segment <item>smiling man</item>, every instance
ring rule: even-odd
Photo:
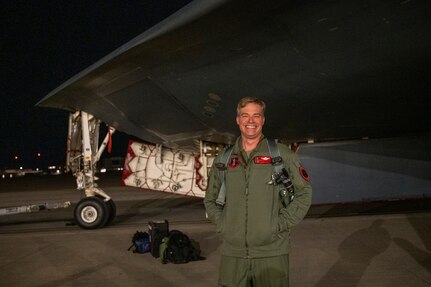
[[[253,101],[252,102],[253,98],[244,98],[238,105],[237,110],[237,114],[236,121],[240,129],[243,143],[244,150],[247,152],[254,150],[260,140],[262,136],[262,129],[265,122],[264,112],[265,110],[265,106],[264,102],[260,101]]]
[[[312,191],[309,177],[293,152],[286,146],[265,138],[263,134],[263,128],[265,121],[265,103],[258,98],[247,97],[240,100],[238,104],[236,121],[241,133],[234,146],[220,153],[216,159],[211,170],[209,184],[204,201],[208,217],[216,226],[216,231],[222,235],[223,239],[222,253],[218,286],[250,286],[257,287],[272,286],[289,286],[289,267],[290,229],[304,218],[311,203],[311,195]],[[217,204],[221,185],[225,185],[225,192],[224,205]],[[281,173],[287,183],[283,185],[274,183]]]

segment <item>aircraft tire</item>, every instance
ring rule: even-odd
[[[108,212],[108,219],[105,225],[110,225],[116,216],[116,206],[113,200],[111,198],[109,201],[105,201],[103,196],[96,194],[95,196],[103,201],[106,206],[107,206]]]
[[[85,229],[93,229],[100,228],[105,226],[110,216],[107,204],[101,199],[97,197],[88,197],[81,199],[75,208],[74,213],[74,218],[78,226]]]
[[[110,225],[116,216],[116,206],[113,200],[111,199],[107,202],[104,203],[107,205],[109,213],[108,218],[106,225]]]

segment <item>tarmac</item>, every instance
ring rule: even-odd
[[[160,192],[142,190],[120,186],[120,174],[101,176],[100,186],[113,198],[117,206],[117,217],[110,226],[96,230],[84,230],[72,224],[73,207],[84,194],[76,190],[73,177],[64,175],[56,176],[26,176],[21,178],[0,180],[0,208],[23,205],[72,201],[70,208],[24,214],[0,216],[0,286],[203,286],[216,286],[222,240],[211,223],[206,220],[202,199]],[[390,208],[380,203],[380,209],[373,208],[373,212],[352,212],[357,206],[344,206],[341,212],[332,213],[327,210],[341,210],[336,207],[321,206],[311,208],[308,217],[292,230],[292,252],[290,256],[290,285],[300,287],[370,287],[374,286],[411,287],[431,286],[431,212],[429,202],[425,206],[419,204],[420,208]],[[127,250],[136,231],[147,231],[149,220],[169,220],[170,228],[180,230],[199,243],[205,260],[180,264],[164,263],[148,254],[137,254]]]

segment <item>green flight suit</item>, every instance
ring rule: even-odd
[[[262,137],[260,142],[253,152],[248,156],[242,147],[241,137],[239,137],[235,144],[225,172],[226,196],[226,203],[223,209],[217,207],[216,202],[220,186],[220,171],[215,167],[215,163],[219,162],[222,153],[216,158],[210,173],[209,183],[204,202],[208,217],[216,226],[216,230],[223,236],[222,255],[222,265],[220,269],[219,286],[241,286],[237,279],[245,276],[251,279],[256,278],[256,274],[260,273],[264,270],[251,270],[265,265],[252,263],[253,259],[259,259],[259,263],[266,258],[281,256],[286,259],[275,259],[288,261],[288,257],[290,245],[290,229],[304,218],[311,204],[311,197],[312,191],[308,176],[301,166],[297,156],[286,145],[278,144],[279,151],[294,186],[295,192],[295,199],[285,208],[280,198],[278,186],[268,184],[274,171],[273,165],[266,158],[270,156],[266,140]],[[224,267],[233,263],[228,261],[243,262],[244,271],[249,275],[239,275],[240,270]],[[272,285],[269,281],[267,286],[288,286],[287,283]],[[266,269],[279,269],[279,266],[271,268]],[[276,260],[272,258],[268,262]],[[242,261],[236,259],[248,259]]]

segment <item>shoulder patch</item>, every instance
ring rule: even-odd
[[[310,177],[306,171],[301,165],[299,168],[299,172],[302,178],[307,181],[310,181]]]
[[[231,157],[229,161],[228,166],[232,168],[236,168],[240,163],[239,158],[237,157]]]

